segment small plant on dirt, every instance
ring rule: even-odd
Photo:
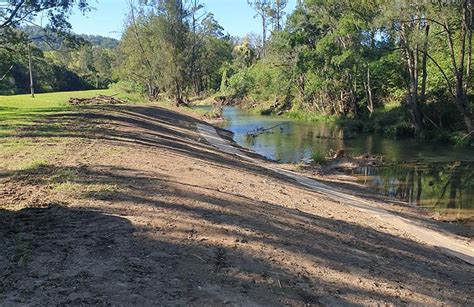
[[[55,172],[51,177],[51,181],[54,183],[58,183],[58,184],[72,181],[77,178],[78,172],[77,170],[70,168],[66,168],[64,169],[60,169]]]
[[[314,150],[311,157],[313,161],[313,163],[318,164],[324,164],[327,160],[326,154],[323,152],[319,150]]]
[[[12,260],[16,265],[21,266],[25,266],[28,261],[31,255],[31,249],[29,243],[21,238],[19,234],[11,236],[11,240],[15,248],[14,254]]]
[[[227,266],[227,253],[225,249],[221,247],[219,247],[215,250],[214,261],[214,267],[216,272],[220,271],[223,268]]]

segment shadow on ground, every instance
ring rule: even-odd
[[[32,181],[38,186],[51,186],[50,177],[57,173],[74,173],[69,181],[81,187],[93,185],[113,185],[118,188],[109,194],[83,193],[80,197],[82,202],[89,202],[101,211],[86,207],[49,204],[43,207],[16,211],[0,210],[0,304],[67,305],[175,305],[194,304],[271,305],[288,304],[292,305],[385,302],[399,304],[417,304],[435,301],[461,305],[473,300],[471,290],[474,284],[472,267],[433,248],[348,221],[323,217],[261,201],[256,201],[244,195],[174,181],[170,178],[125,168],[96,164],[88,166],[62,168],[58,166],[42,165],[22,172],[0,173],[0,178],[7,177],[16,185],[28,186]],[[175,154],[242,171],[262,174],[294,184],[291,180],[284,178],[265,169],[215,151],[195,133],[196,119],[156,107],[122,106],[92,109],[85,112],[56,115],[37,123],[45,128],[38,134],[32,133],[30,129],[19,132],[18,137],[77,137],[124,144],[131,147],[162,148]],[[49,125],[63,129],[49,130]]]
[[[0,297],[5,303],[110,304],[114,305],[175,304],[321,304],[352,303],[354,297],[364,302],[420,303],[420,297],[437,297],[449,303],[466,304],[472,297],[473,273],[472,268],[427,246],[345,221],[325,218],[263,202],[257,202],[242,195],[174,182],[168,178],[153,178],[146,175],[130,177],[134,170],[99,166],[92,168],[82,167],[75,170],[74,183],[81,185],[114,183],[121,188],[104,198],[93,194],[82,195],[86,200],[102,202],[102,211],[53,205],[16,212],[0,210],[0,248],[2,252],[0,260]],[[24,179],[41,183],[45,175],[65,171],[53,166],[40,166],[38,170],[15,174],[19,184]],[[130,224],[130,204],[142,206],[140,218],[149,221],[140,226]],[[337,275],[361,279],[361,287],[336,279]],[[416,294],[413,299],[401,296],[400,291],[408,291]],[[207,239],[217,235],[227,238],[220,242]],[[261,248],[261,252],[252,251],[248,246]],[[368,290],[367,280],[374,283]]]

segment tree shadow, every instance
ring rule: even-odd
[[[133,147],[139,146],[144,148],[165,149],[177,155],[193,158],[220,166],[234,169],[239,168],[246,171],[262,174],[283,180],[291,184],[296,183],[291,179],[244,160],[238,157],[220,152],[205,141],[196,130],[196,123],[207,124],[198,119],[159,107],[129,106],[102,106],[82,108],[82,112],[66,112],[50,115],[45,118],[40,118],[31,125],[17,125],[18,134],[14,137],[23,138],[78,138],[103,141]],[[218,128],[221,134],[228,135],[227,131]],[[8,136],[0,135],[0,139]]]
[[[0,297],[5,303],[112,304],[128,305],[169,304],[216,304],[271,305],[334,304],[378,302],[401,304],[423,304],[434,298],[441,302],[464,305],[472,300],[473,268],[457,259],[444,255],[434,248],[354,223],[320,216],[262,201],[256,201],[244,195],[174,181],[170,178],[157,178],[150,173],[136,176],[136,170],[99,165],[72,169],[76,176],[68,180],[81,185],[115,183],[119,188],[105,198],[86,193],[81,197],[92,202],[100,202],[101,212],[79,207],[50,206],[40,209],[27,209],[17,212],[0,210],[0,250],[4,251],[0,260]],[[31,180],[47,186],[50,175],[65,171],[58,167],[42,165],[39,169],[17,174],[15,180]],[[413,293],[413,298],[407,297],[406,292]],[[360,286],[352,281],[360,279]]]
[[[29,304],[38,305],[57,305],[61,306],[80,305],[181,305],[186,304],[209,305],[237,304],[256,305],[299,303],[315,304],[323,301],[345,303],[343,298],[317,295],[307,289],[286,285],[280,288],[274,278],[282,275],[298,284],[304,281],[301,276],[233,249],[156,239],[147,238],[126,219],[97,211],[80,208],[71,209],[66,207],[53,205],[45,208],[26,209],[16,212],[0,210],[0,220],[5,221],[0,227],[2,253],[0,259],[0,303],[7,305]]]
[[[318,178],[317,181],[339,189],[345,193],[351,195],[381,203],[387,203],[387,205],[383,209],[395,215],[415,222],[421,225],[437,231],[448,233],[467,238],[472,238],[474,235],[474,229],[471,227],[466,227],[458,223],[439,221],[430,217],[430,209],[422,207],[417,207],[398,199],[382,195],[359,186],[358,184],[349,182],[336,182],[322,178]],[[412,212],[408,211],[408,212],[401,211],[395,207],[395,208],[388,204],[393,204],[400,207],[410,208],[417,211]]]
[[[80,112],[75,111],[58,113],[40,117],[34,124],[20,127],[19,137],[80,138],[114,143],[132,147],[138,146],[147,148],[164,149],[178,155],[195,159],[216,165],[223,168],[238,169],[276,179],[290,185],[302,187],[292,179],[276,173],[241,158],[219,152],[205,141],[196,131],[196,124],[204,122],[196,118],[155,106],[89,106],[80,108]],[[431,228],[461,235],[468,235],[473,232],[460,227],[428,219],[422,219],[415,216],[409,217],[419,222],[428,224]],[[391,210],[387,207],[393,214],[403,217],[407,217],[406,213]],[[226,131],[221,129],[219,132],[230,137]],[[370,198],[370,194],[366,193],[364,197]],[[353,194],[352,190],[345,191]]]

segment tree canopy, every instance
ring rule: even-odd
[[[151,99],[170,96],[180,102],[194,96],[219,95],[267,113],[287,114],[292,117],[313,114],[336,117],[351,124],[351,129],[383,132],[389,135],[430,137],[453,133],[458,140],[464,139],[463,133],[473,133],[472,64],[472,32],[473,26],[472,3],[468,0],[448,2],[444,1],[403,0],[382,2],[374,0],[301,0],[293,12],[286,11],[288,2],[284,0],[247,1],[261,22],[260,34],[237,38],[228,35],[211,12],[207,12],[204,3],[198,0],[162,0],[158,1],[139,1],[137,5],[131,5],[120,43],[107,38],[69,35],[77,44],[69,44],[69,39],[57,33],[53,41],[35,40],[34,61],[52,70],[63,69],[64,74],[83,80],[75,83],[92,87],[105,87],[114,82],[127,89],[144,93]],[[90,8],[85,0],[70,1],[10,1],[0,11],[0,75],[9,72],[0,86],[0,91],[12,93],[22,92],[25,87],[25,48],[23,42],[48,32],[67,33],[70,26],[66,20],[74,6],[85,12]],[[32,21],[40,11],[46,11],[49,18],[48,25],[42,29],[21,25],[22,21]],[[44,73],[37,84],[56,84]],[[39,90],[54,90],[62,86],[48,85]]]

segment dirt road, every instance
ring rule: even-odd
[[[50,117],[39,123],[42,133],[36,133],[34,127],[25,128],[17,137],[28,144],[20,148],[1,152],[0,187],[0,305],[171,305],[314,305],[390,303],[397,304],[441,304],[467,305],[473,301],[474,267],[421,241],[416,236],[372,216],[306,188],[286,176],[271,171],[259,164],[216,149],[198,132],[196,124],[205,124],[193,117],[152,106],[118,106],[98,108]],[[49,124],[62,129],[46,129]]]

